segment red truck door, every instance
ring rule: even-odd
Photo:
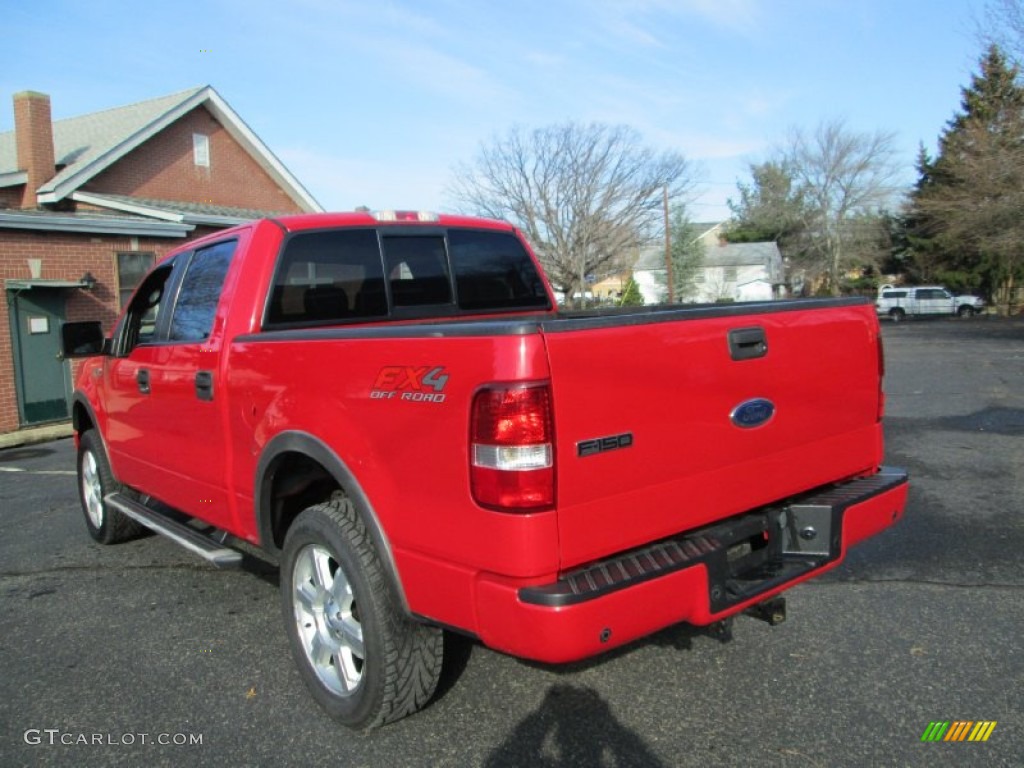
[[[142,333],[132,330],[135,312],[143,312],[150,299],[140,295],[149,287],[147,278],[130,307],[118,343],[123,344],[122,355],[108,362],[109,411],[108,442],[118,479],[181,510],[220,527],[230,520],[226,485],[226,442],[218,399],[220,385],[218,372],[224,327],[215,323],[222,289],[237,242],[232,240],[206,246],[179,256],[171,277],[165,275],[159,289],[158,310],[149,333],[144,321]]]

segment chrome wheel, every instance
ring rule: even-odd
[[[291,650],[299,672],[314,698],[332,717],[350,727],[361,729],[377,727],[419,710],[429,701],[439,680],[443,657],[443,630],[417,623],[402,610],[376,549],[351,499],[337,491],[327,501],[305,508],[287,530],[281,557],[281,606]]]
[[[294,562],[292,582],[293,586],[292,601],[297,632],[302,648],[311,667],[321,683],[336,695],[349,696],[357,689],[362,679],[366,656],[362,629],[351,583],[337,560],[326,547],[311,543],[299,551]]]
[[[81,491],[87,517],[96,530],[102,528],[104,520],[103,491],[99,470],[95,456],[91,451],[85,451],[82,458],[81,475]]]

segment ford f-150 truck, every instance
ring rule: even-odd
[[[508,223],[401,212],[304,215],[257,221],[189,243],[172,252],[145,277],[108,338],[96,322],[64,326],[65,353],[83,356],[73,406],[80,494],[88,531],[99,543],[121,542],[147,525],[221,566],[237,562],[240,549],[258,548],[279,563],[283,617],[296,665],[315,699],[336,719],[356,729],[380,725],[416,711],[432,697],[441,667],[444,630],[463,632],[500,651],[553,664],[590,657],[681,621],[706,627],[744,610],[777,621],[785,616],[780,591],[836,566],[851,546],[891,525],[903,514],[907,488],[905,472],[883,466],[883,354],[875,308],[863,298],[562,313],[525,238]]]

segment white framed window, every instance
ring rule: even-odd
[[[198,167],[210,167],[210,158],[209,137],[203,134],[193,133],[194,164]]]
[[[119,299],[119,309],[126,306],[133,293],[155,261],[155,253],[151,252],[131,251],[129,252],[116,252],[116,265]]]

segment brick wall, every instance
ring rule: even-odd
[[[90,181],[82,190],[147,198],[211,204],[283,212],[301,212],[300,207],[288,197],[204,107],[200,106],[184,116]],[[210,167],[197,167],[194,162],[193,133],[209,136]]]
[[[0,284],[7,279],[25,279],[31,277],[28,259],[41,259],[41,278],[77,281],[88,271],[98,280],[94,290],[66,289],[66,311],[68,320],[101,320],[107,333],[111,330],[117,318],[118,289],[116,271],[116,254],[120,251],[152,251],[159,257],[182,243],[182,239],[137,238],[135,242],[126,236],[93,236],[62,233],[0,229]],[[17,430],[19,425],[14,375],[14,362],[9,312],[6,303],[0,314],[0,433]]]
[[[20,185],[15,187],[0,188],[0,209],[7,208],[15,209],[20,208],[25,185]]]

